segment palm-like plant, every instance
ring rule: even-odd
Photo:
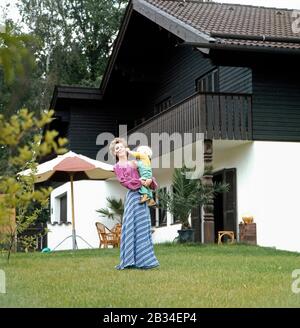
[[[101,214],[101,216],[106,217],[112,219],[116,219],[121,225],[122,223],[122,222],[124,211],[124,204],[122,199],[117,199],[113,197],[107,197],[106,199],[108,203],[108,204],[107,208],[102,208],[95,211]]]
[[[219,193],[228,191],[228,184],[216,183],[209,185],[203,183],[201,179],[190,179],[188,178],[190,171],[184,167],[180,169],[175,169],[172,177],[173,191],[158,191],[159,207],[166,209],[180,221],[182,225],[182,229],[187,229],[191,228],[188,220],[191,213],[192,209],[198,206],[209,204],[218,192]]]

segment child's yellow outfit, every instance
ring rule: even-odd
[[[138,152],[131,152],[130,154],[137,159],[138,167],[139,174],[141,178],[145,180],[148,179],[152,179],[152,174],[151,161],[148,155]],[[139,190],[139,191],[142,195],[146,195],[149,199],[153,199],[153,194],[150,188],[148,187],[142,186]]]

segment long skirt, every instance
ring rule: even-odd
[[[120,264],[116,266],[116,269],[123,270],[121,269],[133,267],[134,268],[147,269],[159,266],[159,263],[154,253],[151,231],[150,211],[146,203],[140,204],[140,193],[137,191],[133,191],[129,190],[127,193],[124,207],[124,213],[121,236],[120,249]]]

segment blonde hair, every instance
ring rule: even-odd
[[[126,140],[123,138],[116,137],[118,138],[113,139],[111,143],[110,142],[109,150],[112,156],[116,156],[115,149],[116,144],[120,143],[124,145],[125,148],[129,147],[127,145],[127,144]]]
[[[147,155],[148,156],[150,157],[148,158],[152,158],[153,153],[152,152],[151,148],[147,146],[140,146],[137,148],[137,152],[140,152]]]

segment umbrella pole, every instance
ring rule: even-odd
[[[73,250],[75,250],[77,245],[76,244],[76,238],[75,221],[74,204],[74,196],[73,179],[73,174],[70,174],[71,188],[71,200],[72,218],[72,238]]]

